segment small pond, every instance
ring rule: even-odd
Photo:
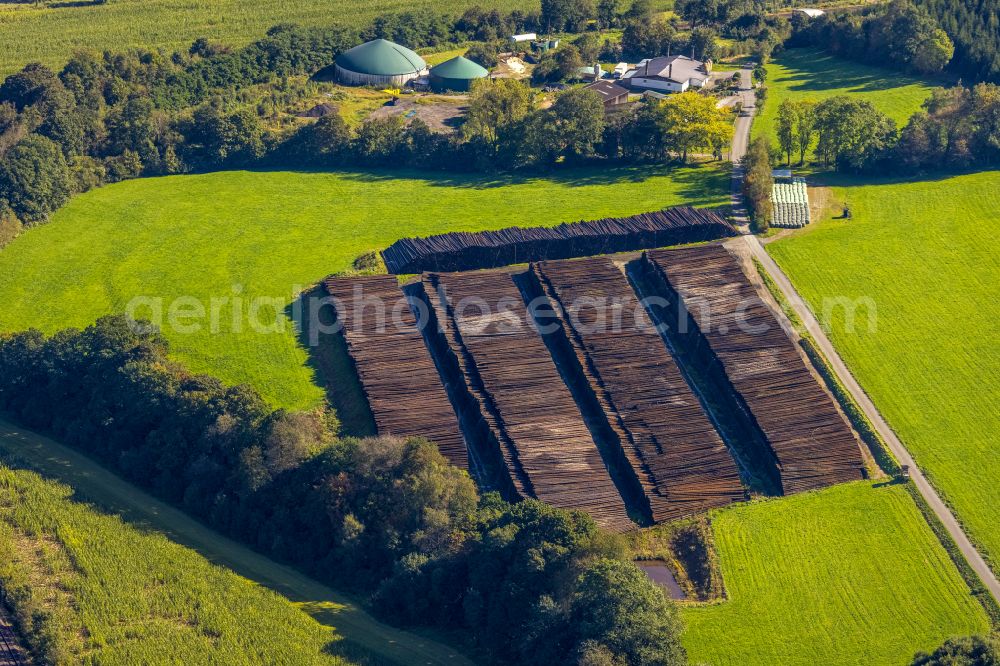
[[[663,588],[671,599],[678,600],[686,599],[686,595],[676,581],[671,571],[662,560],[638,560],[635,564],[646,573],[650,579]]]

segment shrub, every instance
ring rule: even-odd
[[[10,243],[19,235],[23,228],[21,223],[12,210],[4,201],[0,200],[0,249]]]

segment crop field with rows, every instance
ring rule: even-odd
[[[47,480],[31,472],[0,466],[0,583],[28,610],[48,613],[38,628],[50,637],[48,656],[58,663],[134,664],[139,663],[293,664],[347,664],[335,654],[337,636],[282,597],[206,560],[200,555],[159,535],[141,532],[117,519],[71,499],[72,489]],[[21,593],[27,591],[30,601],[24,602]]]
[[[233,46],[240,46],[262,37],[269,27],[280,23],[296,23],[309,26],[323,26],[338,23],[360,28],[382,13],[427,9],[455,15],[474,5],[486,5],[504,12],[537,10],[540,4],[533,0],[491,0],[488,4],[471,0],[379,0],[363,3],[338,0],[322,3],[293,0],[266,2],[247,0],[109,0],[102,4],[83,2],[55,2],[44,4],[0,4],[0,76],[5,76],[32,61],[40,61],[58,68],[78,49],[93,50],[139,48],[174,50],[185,49],[197,38],[202,37]],[[671,3],[661,0],[654,0],[653,7],[665,8]]]

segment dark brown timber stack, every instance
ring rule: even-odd
[[[422,436],[437,444],[442,454],[455,465],[466,469],[468,462],[468,452],[454,411],[445,392],[434,364],[425,346],[415,318],[394,276],[374,276],[343,278],[331,277],[325,281],[326,292],[336,299],[334,304],[350,354],[355,364],[362,387],[369,402],[379,435]],[[357,312],[356,289],[368,300],[363,312]],[[384,303],[384,317],[376,317],[376,302]]]
[[[455,232],[422,238],[403,238],[384,250],[382,256],[390,273],[407,274],[428,271],[458,271],[492,268],[534,261],[561,259],[653,248],[733,236],[737,233],[728,221],[713,212],[686,207],[677,207],[623,218],[610,218],[559,225],[554,227],[511,227],[495,231],[477,232]]]
[[[532,271],[555,310],[591,386],[621,442],[623,449],[649,500],[654,521],[659,522],[688,516],[746,498],[736,464],[639,302],[625,276],[607,256],[590,259],[535,263]]]
[[[650,251],[645,255],[650,267],[659,273],[681,298],[716,357],[722,364],[731,383],[746,405],[769,442],[778,461],[783,489],[786,494],[804,491],[863,478],[863,465],[858,440],[831,397],[808,368],[806,362],[769,307],[763,302],[736,259],[721,245],[694,248]]]
[[[469,273],[424,275],[424,287],[446,334],[451,352],[458,358],[469,390],[473,393],[500,449],[517,493],[525,497],[533,497],[557,507],[584,510],[606,528],[622,531],[633,527],[618,490],[570,392],[559,373],[541,337],[528,320],[526,306],[510,274],[499,270]],[[477,305],[461,308],[470,298],[489,309],[487,313]]]

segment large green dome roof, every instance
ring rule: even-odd
[[[473,61],[462,56],[457,56],[434,67],[430,71],[431,75],[447,79],[473,79],[482,78],[488,75],[489,71]]]
[[[426,66],[424,60],[412,50],[384,39],[376,39],[348,50],[338,56],[335,61],[341,68],[358,73],[382,76],[396,76],[414,73],[423,70]]]

